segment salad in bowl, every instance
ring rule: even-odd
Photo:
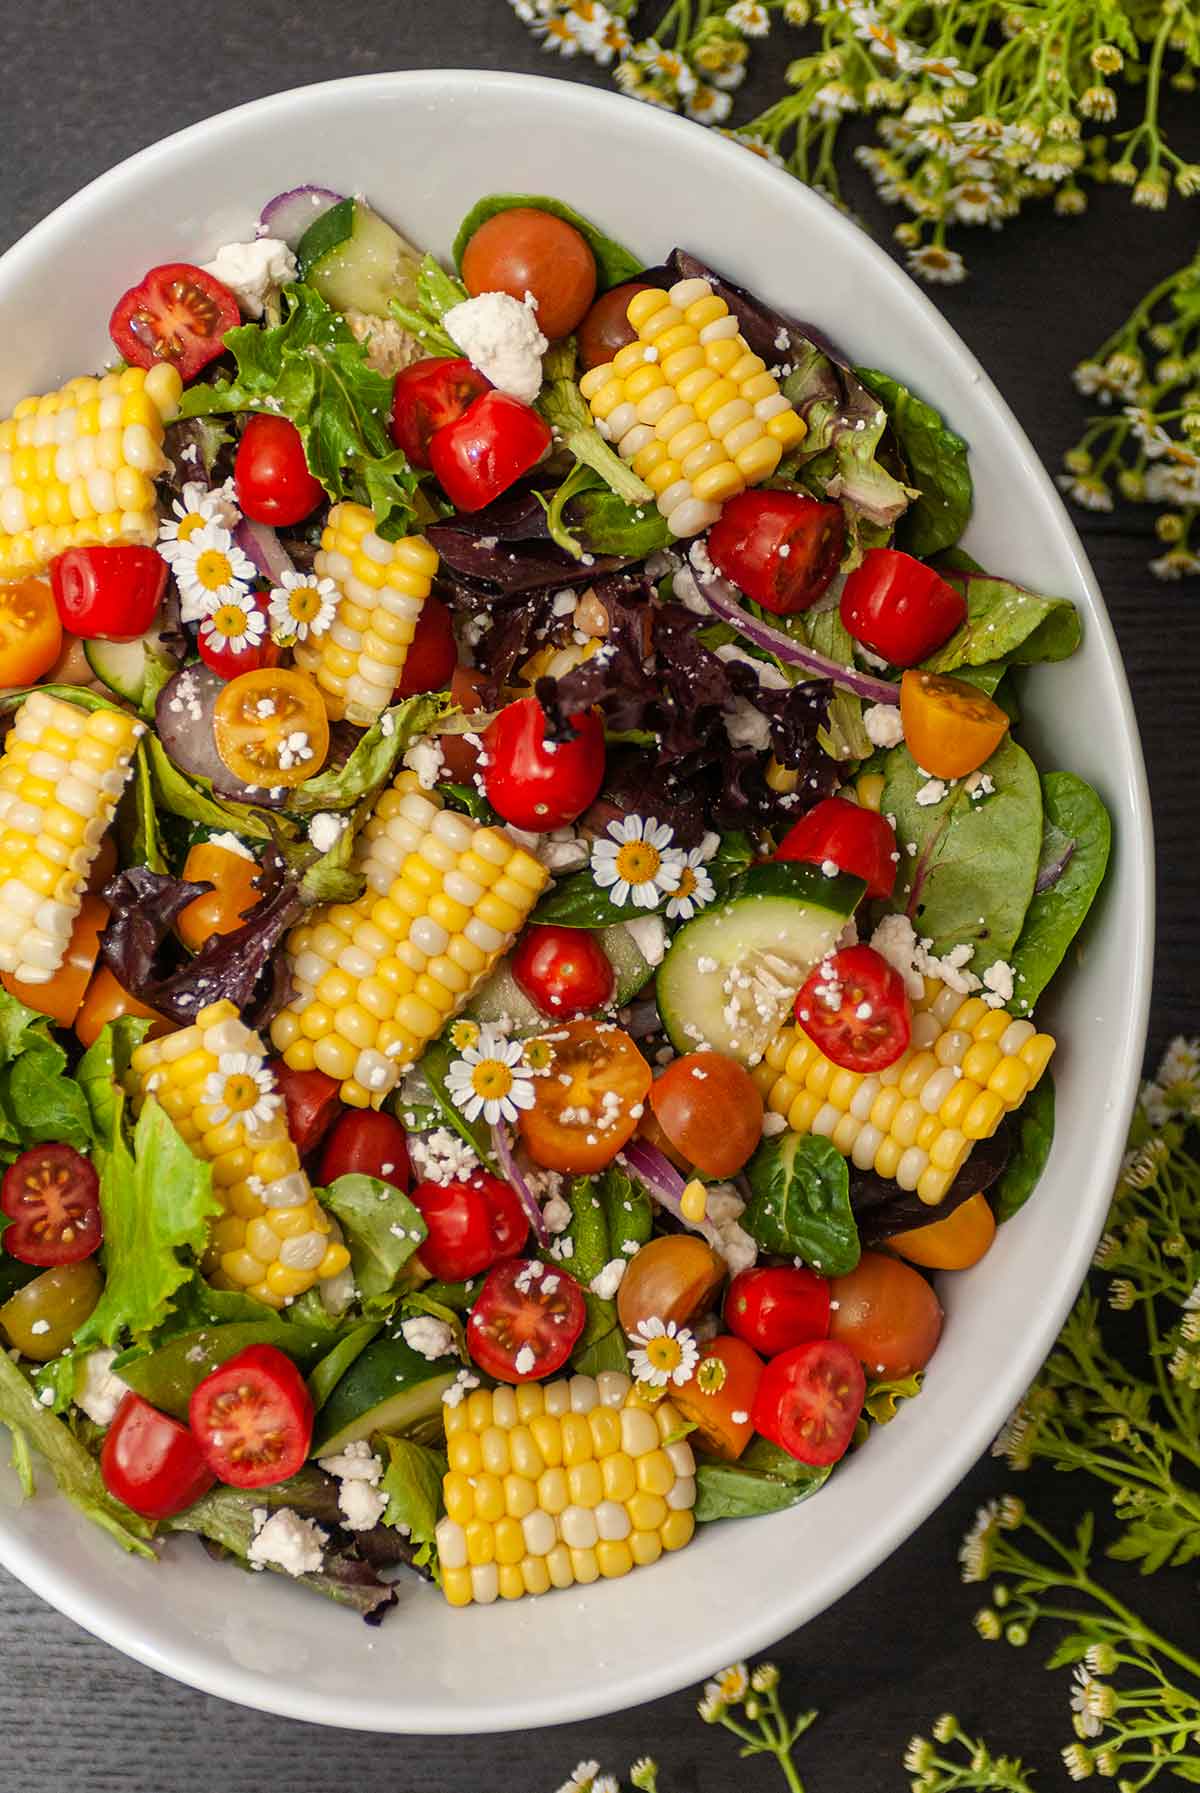
[[[649,267],[559,197],[491,194],[471,208],[444,268],[359,198],[305,185],[269,201],[249,239],[148,271],[112,307],[113,365],[21,401],[0,424],[0,984],[0,1411],[28,1490],[36,1453],[64,1493],[129,1551],[152,1558],[173,1532],[197,1533],[216,1557],[299,1581],[378,1622],[414,1574],[455,1608],[622,1577],[688,1545],[698,1525],[779,1511],[809,1497],[919,1386],[943,1331],[935,1276],[975,1265],[1035,1187],[1053,1138],[1052,1037],[1035,1015],[1105,876],[1110,820],[1092,787],[1023,747],[1016,669],[1069,657],[1082,637],[1076,606],[981,568],[957,546],[972,506],[967,446],[929,404],[678,247]]]

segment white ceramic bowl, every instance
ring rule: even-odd
[[[535,1726],[600,1714],[666,1693],[777,1640],[858,1582],[921,1522],[983,1451],[1041,1362],[1078,1288],[1104,1215],[1139,1071],[1148,999],[1152,930],[1152,856],[1148,798],[1132,709],[1111,628],[1076,534],[1022,431],[976,362],[922,294],[869,238],[798,183],[703,129],[603,91],[521,76],[436,72],[374,75],[277,95],[192,127],[113,169],[47,219],[0,261],[0,399],[4,406],[104,360],[108,306],[147,266],[173,259],[205,260],[225,240],[251,235],[257,208],[270,194],[308,180],[368,196],[414,240],[444,255],[469,204],[487,191],[554,192],[655,262],[680,243],[784,310],[819,323],[855,358],[892,371],[937,405],[971,444],[977,508],[966,541],[983,564],[1076,601],[1086,617],[1084,649],[1070,662],[1029,676],[1025,730],[1043,766],[1065,765],[1096,783],[1114,813],[1116,850],[1107,888],[1078,959],[1047,1006],[1057,1035],[1058,1137],[1038,1193],[975,1271],[943,1280],[948,1325],[923,1393],[810,1503],[776,1517],[705,1528],[687,1551],[618,1582],[487,1609],[453,1611],[420,1583],[401,1582],[399,1607],[379,1631],[274,1576],[248,1576],[212,1565],[192,1539],[172,1542],[160,1567],[130,1560],[56,1496],[19,1505],[10,1472],[0,1473],[0,1558],[25,1583],[96,1635],[159,1670],[217,1695],[299,1718],[378,1731],[463,1732]]]

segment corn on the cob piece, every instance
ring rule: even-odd
[[[991,1137],[1005,1114],[1018,1107],[1042,1075],[1055,1049],[1053,1037],[1036,1031],[1031,1022],[991,1008],[978,997],[965,998],[936,980],[926,980],[923,997],[914,1004],[911,1044],[899,1060],[880,1073],[866,1076],[838,1067],[797,1027],[783,1029],[752,1073],[770,1111],[783,1115],[793,1132],[825,1136],[858,1167],[892,1179],[930,1205],[940,1203],[976,1141]]]
[[[0,759],[0,968],[28,983],[47,983],[62,964],[92,864],[130,771],[133,752],[145,725],[125,712],[101,708],[92,713],[36,689],[22,703]]]
[[[327,632],[295,644],[295,662],[319,684],[329,717],[370,726],[390,702],[400,678],[415,626],[439,562],[436,552],[421,535],[386,543],[374,532],[372,511],[358,504],[341,503],[330,510],[314,565],[317,576],[330,578],[339,591],[333,621]]]
[[[621,1576],[687,1544],[694,1532],[695,1462],[687,1441],[665,1442],[682,1427],[681,1414],[668,1400],[647,1408],[624,1373],[611,1372],[474,1392],[444,1412],[449,1469],[444,1479],[445,1516],[435,1530],[444,1592],[451,1605],[483,1604]]]
[[[195,1155],[212,1164],[214,1190],[226,1211],[213,1227],[205,1268],[218,1286],[243,1290],[277,1310],[321,1280],[340,1274],[350,1261],[347,1249],[331,1237],[332,1221],[315,1199],[287,1127],[286,1114],[259,1036],[241,1022],[233,1002],[222,1000],[200,1011],[194,1025],[140,1045],[132,1055],[136,1106],[153,1094]]]
[[[784,452],[802,439],[807,429],[762,359],[751,351],[727,305],[706,279],[679,280],[668,292],[650,288],[633,295],[626,312],[638,339],[620,349],[611,361],[584,374],[581,391],[620,453],[655,492],[659,509],[675,537],[691,537],[715,522],[725,501],[773,475]]]
[[[153,478],[167,466],[162,452],[163,426],[175,416],[183,383],[174,367],[164,362],[149,370],[133,367],[98,378],[76,377],[54,393],[22,399],[0,424],[0,579],[14,579],[43,571],[55,555],[73,546],[112,543],[154,544],[158,528]]]
[[[412,774],[405,772],[381,798],[367,827],[359,864],[368,877],[367,889],[355,903],[327,905],[290,933],[287,945],[297,995],[272,1022],[272,1041],[292,1069],[317,1068],[340,1080],[342,1100],[360,1108],[379,1102],[467,1001],[512,943],[549,878],[543,866],[500,831],[441,808],[436,796],[411,787]]]

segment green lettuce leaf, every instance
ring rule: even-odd
[[[1043,775],[1041,782],[1045,819],[1045,833],[1041,856],[1042,866],[1053,866],[1069,853],[1063,871],[1047,889],[1034,893],[1012,956],[1015,979],[1014,998],[1009,1005],[1016,1014],[1027,1015],[1058,968],[1083,923],[1104,878],[1111,848],[1111,820],[1101,799],[1088,783],[1071,773],[1053,772]]]
[[[427,1229],[419,1211],[395,1185],[358,1172],[341,1176],[317,1194],[321,1202],[338,1218],[345,1234],[356,1286],[361,1298],[366,1302],[394,1291],[399,1274],[427,1236]]]
[[[406,748],[420,736],[433,731],[448,706],[446,698],[435,694],[422,694],[405,699],[389,708],[363,735],[342,767],[318,774],[293,790],[287,801],[287,814],[306,817],[319,811],[343,811],[376,794],[389,779]]]
[[[863,760],[874,751],[862,720],[863,710],[862,700],[851,692],[836,687],[829,704],[826,723],[818,732],[818,743],[832,758],[840,760]],[[852,639],[841,620],[839,608],[835,605],[827,609],[788,619],[784,627],[814,650],[846,666],[854,665]]]
[[[1039,596],[1007,580],[979,573],[948,570],[942,575],[965,597],[968,613],[965,622],[936,653],[923,663],[927,670],[944,673],[1000,662],[1025,665],[1063,660],[1076,651],[1083,635],[1078,610],[1068,599]]]
[[[246,805],[214,796],[206,781],[189,777],[171,761],[156,735],[148,732],[138,746],[139,780],[145,776],[154,808],[217,831],[231,831],[246,837],[265,840],[271,837],[272,827],[262,812]]]
[[[1050,1072],[1046,1071],[1021,1106],[1018,1117],[1017,1148],[1000,1177],[988,1193],[998,1222],[1011,1218],[1025,1204],[1040,1178],[1050,1154],[1055,1129],[1055,1089]]]
[[[150,1018],[123,1016],[107,1024],[77,1064],[75,1076],[88,1108],[95,1137],[102,1143],[113,1137],[117,1122],[117,1100],[134,1050],[144,1039],[152,1024]]]
[[[752,1196],[739,1222],[764,1251],[800,1259],[828,1277],[844,1275],[854,1269],[860,1257],[860,1241],[849,1198],[849,1179],[846,1161],[828,1139],[787,1132],[763,1140],[746,1168]]]
[[[590,411],[571,372],[557,375],[554,357],[558,351],[552,350],[547,358],[547,379],[535,404],[565,449],[575,457],[576,462],[598,474],[616,496],[630,505],[654,510],[655,498],[651,489],[598,433]]]
[[[0,989],[0,1155],[7,1157],[38,1143],[61,1141],[85,1152],[91,1148],[93,1133],[89,1109],[77,1082],[66,1073],[67,1054],[53,1037],[48,1017],[26,1006],[6,991]]]
[[[588,220],[568,205],[552,197],[515,194],[494,194],[480,199],[466,215],[455,237],[452,252],[455,267],[461,270],[463,253],[469,240],[484,223],[501,212],[516,208],[529,208],[549,213],[575,227],[588,243],[596,260],[599,291],[632,280],[642,272],[644,264],[621,244],[601,231]]]
[[[876,370],[857,368],[858,376],[886,407],[892,431],[918,494],[897,528],[897,545],[923,559],[952,546],[960,537],[971,515],[973,492],[966,442],[946,425],[939,412],[893,378]]]
[[[382,1520],[389,1526],[403,1528],[414,1545],[433,1545],[438,1520],[442,1511],[442,1481],[447,1469],[447,1459],[443,1452],[405,1438],[384,1435],[388,1462],[380,1486],[389,1501]]]
[[[894,1419],[902,1402],[919,1394],[925,1372],[917,1371],[905,1377],[868,1381],[863,1408],[855,1427],[850,1448],[858,1448],[868,1437],[871,1424],[886,1425]]]

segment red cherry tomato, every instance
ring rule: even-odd
[[[819,1339],[798,1345],[773,1358],[765,1369],[752,1410],[753,1425],[759,1433],[800,1461],[816,1466],[831,1465],[840,1459],[848,1448],[865,1399],[866,1385],[862,1364],[847,1346],[833,1339]]]
[[[459,512],[482,509],[534,466],[551,444],[551,430],[535,410],[506,394],[490,389],[471,403],[462,416],[436,430],[429,440],[429,462],[445,493]]]
[[[569,718],[575,733],[569,741],[553,742],[546,739],[546,717],[537,699],[529,697],[506,706],[490,725],[483,739],[487,760],[484,775],[486,797],[505,821],[531,832],[549,832],[573,821],[594,801],[604,777],[605,756],[602,723],[592,711],[580,713]]]
[[[122,295],[110,316],[109,331],[117,350],[129,364],[149,369],[163,360],[173,365],[186,382],[223,351],[225,333],[242,322],[236,297],[224,284],[195,265],[180,262],[161,265],[150,270],[142,281]]]
[[[457,665],[457,647],[450,610],[442,601],[431,595],[424,600],[415,628],[414,636],[408,647],[399,683],[395,689],[394,700],[426,692],[443,690],[448,685]]]
[[[97,1174],[91,1162],[67,1144],[52,1143],[35,1146],[21,1154],[5,1171],[0,1189],[0,1209],[12,1222],[4,1232],[3,1247],[13,1257],[30,1265],[51,1266],[74,1263],[90,1256],[101,1242],[102,1225]]]
[[[579,327],[577,343],[581,364],[587,370],[610,362],[619,349],[635,340],[636,333],[627,316],[628,304],[637,293],[648,288],[646,282],[632,281],[610,289],[594,302]]]
[[[860,565],[848,576],[840,601],[841,621],[857,641],[895,666],[914,666],[944,644],[966,619],[967,607],[964,597],[930,568],[909,555],[891,548],[869,549]]]
[[[166,585],[168,567],[153,548],[129,545],[71,548],[50,562],[50,578],[57,610],[64,627],[77,637],[122,642],[133,641],[149,629],[158,610]]]
[[[868,945],[858,945],[830,954],[812,971],[795,1000],[796,1021],[827,1057],[840,1067],[862,1074],[878,1072],[899,1059],[911,1041],[911,1015],[902,976],[881,954]]]
[[[150,1519],[166,1518],[186,1510],[210,1490],[216,1479],[189,1429],[131,1391],[122,1398],[100,1449],[100,1474],[109,1493],[136,1512]]]
[[[346,1109],[337,1121],[324,1146],[320,1169],[320,1182],[324,1187],[346,1174],[361,1173],[390,1183],[401,1190],[407,1190],[411,1179],[411,1170],[405,1130],[394,1117],[384,1112],[367,1109]]]
[[[509,964],[516,983],[544,1015],[566,1019],[602,1008],[611,1000],[615,979],[612,965],[593,935],[586,930],[550,925],[534,925],[525,931]]]
[[[873,1377],[902,1378],[923,1369],[932,1357],[940,1336],[943,1314],[934,1289],[918,1271],[894,1256],[865,1251],[854,1271],[832,1282],[831,1335],[850,1348]]]
[[[236,603],[223,603],[200,621],[197,644],[201,660],[221,678],[231,681],[240,675],[276,665],[280,657],[280,649],[271,637],[268,593],[252,592],[250,611]]]
[[[283,1095],[288,1131],[302,1158],[316,1147],[342,1111],[339,1081],[316,1069],[300,1071],[289,1068],[283,1060],[273,1058],[268,1062],[279,1093]]]
[[[421,1262],[433,1277],[447,1281],[465,1280],[514,1254],[525,1244],[530,1224],[518,1197],[509,1184],[482,1170],[467,1180],[447,1183],[421,1182],[412,1189],[410,1199],[420,1212],[429,1232],[419,1251]]]
[[[793,860],[819,865],[830,861],[844,872],[863,879],[867,885],[866,896],[875,899],[888,899],[893,891],[897,870],[897,852],[895,832],[883,816],[843,798],[833,797],[821,801],[787,832],[772,857],[777,860]]]
[[[748,596],[774,614],[787,615],[807,610],[827,589],[837,571],[845,543],[845,523],[841,505],[785,491],[746,491],[729,501],[707,536],[707,549],[716,568]]]
[[[469,1354],[486,1373],[505,1383],[519,1383],[548,1377],[565,1363],[585,1325],[586,1309],[581,1288],[573,1276],[558,1265],[544,1265],[537,1260],[515,1259],[498,1265],[488,1275],[467,1321],[466,1332]]]
[[[324,488],[309,470],[302,439],[295,424],[285,417],[263,413],[251,417],[241,437],[234,464],[234,478],[238,501],[247,518],[275,527],[296,524],[308,516],[324,498]]]
[[[465,358],[435,357],[420,360],[401,370],[395,380],[391,418],[391,437],[414,467],[430,468],[429,447],[431,437],[437,430],[461,417],[472,401],[490,389],[490,382]]]
[[[303,1378],[291,1359],[273,1345],[260,1344],[247,1347],[206,1376],[193,1391],[189,1406],[189,1424],[205,1461],[219,1480],[233,1487],[253,1488],[281,1481],[298,1472],[305,1462],[311,1441],[314,1408]]]
[[[828,1336],[830,1320],[830,1282],[806,1266],[761,1267],[740,1271],[732,1280],[725,1298],[724,1318],[728,1329],[765,1356],[772,1357],[799,1344]]]
[[[462,280],[471,296],[501,290],[522,301],[529,293],[536,303],[538,324],[549,341],[559,340],[575,329],[590,306],[595,291],[597,270],[594,256],[582,234],[571,224],[537,207],[516,207],[499,212],[483,223],[471,236],[461,257]]]

